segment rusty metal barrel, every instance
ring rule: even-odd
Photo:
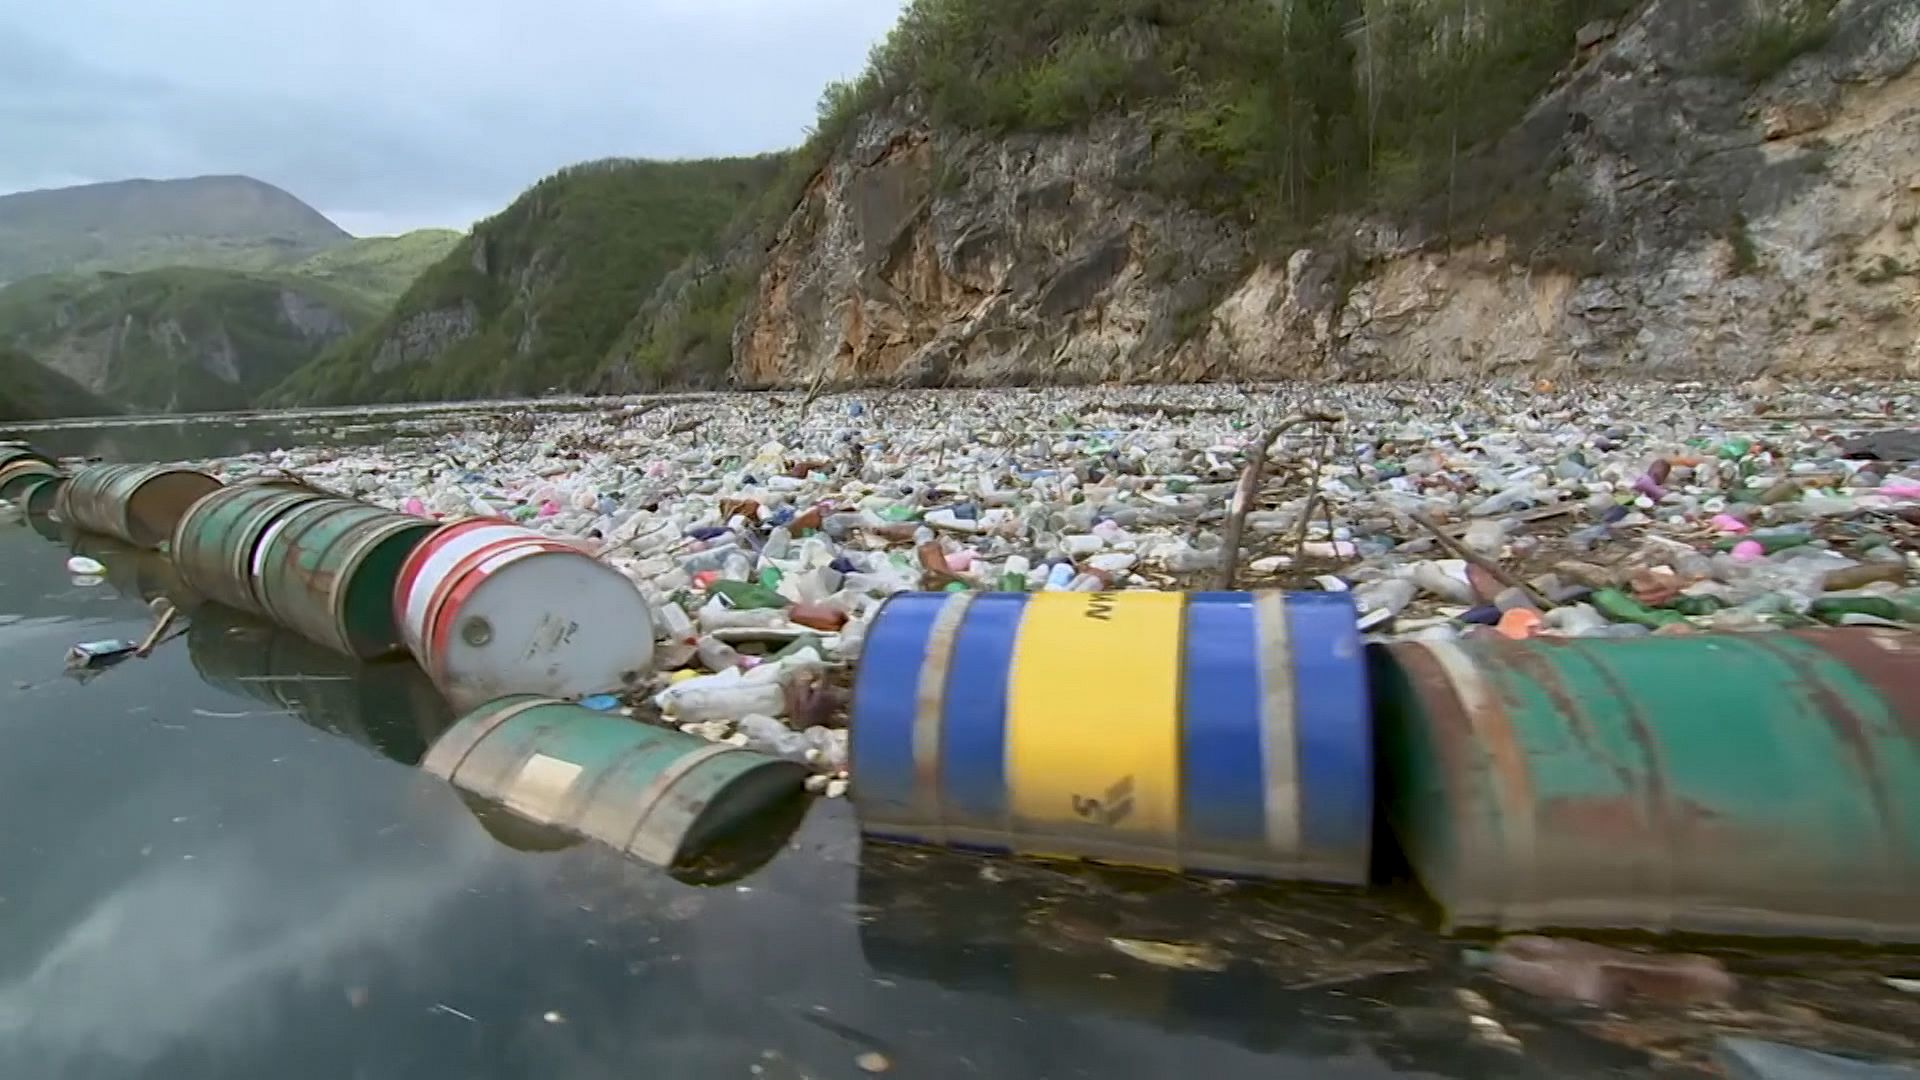
[[[256,701],[272,710],[289,712],[317,730],[348,739],[403,764],[416,766],[430,744],[452,725],[453,713],[413,663],[363,663],[322,647],[293,632],[221,606],[208,605],[196,612],[186,639],[191,663],[204,681],[230,693]]]
[[[218,479],[197,471],[165,465],[93,465],[77,472],[61,494],[59,514],[76,529],[113,536],[139,547],[158,548],[169,541],[178,523],[196,501],[222,487]]]
[[[778,826],[790,830],[797,820],[778,811],[800,801],[806,768],[791,762],[539,696],[515,695],[491,702],[462,719],[430,748],[421,767],[473,795],[500,805],[527,821],[597,840],[628,856],[661,867],[683,867],[738,839],[741,832]]]
[[[38,461],[49,466],[54,466],[58,463],[54,457],[23,442],[0,442],[0,468],[22,461]]]
[[[1343,594],[1217,593],[906,593],[889,600],[869,629],[855,686],[850,727],[855,799],[864,831],[879,838],[1045,857],[1063,857],[1214,875],[1363,884],[1370,873],[1373,765],[1366,673],[1352,600]]]
[[[14,501],[25,509],[30,516],[40,518],[49,516],[57,504],[60,492],[68,482],[68,478],[56,475],[44,475],[35,477],[17,490]]]
[[[22,496],[29,487],[43,480],[59,476],[58,469],[53,465],[35,458],[18,458],[0,465],[0,499],[23,504]]]
[[[1372,663],[1385,795],[1383,809],[1419,879],[1454,927],[1635,929],[1900,942],[1920,942],[1920,642],[1914,635],[1864,628],[1794,632],[1642,638],[1406,643],[1376,649]]]
[[[398,653],[403,645],[394,614],[393,598],[401,567],[416,546],[437,528],[435,522],[348,500],[315,498],[291,508],[267,526],[253,550],[250,580],[264,611],[276,621],[315,642],[350,656],[371,659]]]
[[[170,550],[182,576],[201,594],[237,610],[264,616],[268,614],[257,593],[252,575],[255,550],[266,531],[282,516],[323,496],[299,488],[250,483],[223,487],[197,501],[177,523]]]

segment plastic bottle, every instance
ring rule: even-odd
[[[1412,581],[1400,578],[1391,578],[1366,584],[1353,591],[1354,601],[1363,615],[1383,610],[1393,616],[1399,615],[1411,604],[1419,589]]]
[[[737,730],[748,737],[748,747],[791,760],[804,761],[812,745],[804,735],[792,731],[777,719],[761,713],[750,713],[738,719]]]
[[[1616,589],[1604,589],[1594,593],[1590,599],[1592,606],[1612,621],[1628,623],[1654,628],[1658,628],[1687,621],[1681,613],[1646,608],[1624,592]]]
[[[785,695],[778,681],[755,682],[737,678],[721,683],[711,683],[712,676],[680,684],[660,694],[662,710],[677,722],[699,722],[718,719],[731,720],[755,713],[777,715],[785,709]]]
[[[1449,602],[1460,604],[1472,604],[1477,599],[1474,588],[1465,576],[1465,564],[1458,560],[1447,560],[1442,562],[1424,561],[1415,565],[1410,580],[1421,589]]]
[[[730,606],[737,609],[752,609],[756,608],[777,609],[787,607],[787,600],[776,592],[761,585],[728,578],[713,581],[708,592],[725,599]]]
[[[1545,614],[1544,621],[1547,627],[1569,636],[1592,636],[1604,630],[1612,624],[1590,604],[1581,603],[1558,607]]]
[[[1046,591],[1062,591],[1066,589],[1076,575],[1073,565],[1067,562],[1060,562],[1054,564],[1049,570],[1044,587]]]
[[[711,671],[718,673],[737,669],[741,662],[741,655],[730,645],[710,636],[704,636],[698,639],[696,646],[696,654],[701,663]]]
[[[655,612],[655,624],[663,638],[670,640],[684,640],[692,636],[694,631],[694,624],[683,608],[677,603],[668,602],[657,605]]]

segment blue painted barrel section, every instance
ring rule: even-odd
[[[1184,596],[1124,591],[1110,594],[905,594],[890,601],[871,625],[855,688],[851,725],[856,801],[864,829],[871,837],[1004,853],[1073,858],[1215,875],[1360,884],[1367,878],[1372,830],[1372,734],[1367,677],[1351,599],[1329,594],[1219,593]]]

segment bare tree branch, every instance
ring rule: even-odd
[[[1322,411],[1312,411],[1289,415],[1265,432],[1255,447],[1243,472],[1229,512],[1223,544],[1223,561],[1216,582],[1218,590],[1226,591],[1234,588],[1247,516],[1259,491],[1272,445],[1290,429],[1305,423],[1339,423],[1345,418],[1339,414]]]

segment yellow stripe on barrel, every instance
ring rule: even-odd
[[[1074,850],[1033,850],[1025,853],[1045,856],[1106,855],[1115,861],[1178,869],[1178,853],[1166,845],[1180,834],[1180,646],[1185,599],[1177,593],[1056,593],[1033,596],[1020,628],[1010,682],[1007,741],[1008,788],[1018,833],[1073,837]]]

